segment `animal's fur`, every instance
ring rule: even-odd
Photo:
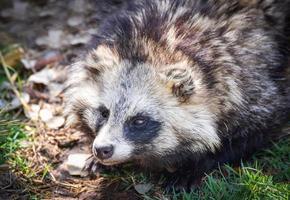
[[[288,61],[287,57],[288,51],[286,34],[290,0],[175,0],[140,0],[130,4],[128,8],[107,19],[102,25],[89,53],[71,66],[71,73],[68,81],[66,113],[71,124],[79,123],[97,135],[93,146],[114,145],[114,153],[112,157],[101,162],[108,165],[137,159],[143,165],[155,168],[166,168],[176,173],[176,177],[187,174],[183,176],[197,177],[215,167],[220,163],[239,161],[262,146],[273,137],[273,133],[279,134],[279,129],[288,117],[290,108],[289,95],[289,82],[286,75]],[[142,130],[130,128],[131,119],[144,114],[148,119],[146,129]],[[101,116],[100,106],[107,110],[109,117],[104,120]]]

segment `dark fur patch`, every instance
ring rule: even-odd
[[[123,130],[123,131],[125,138],[137,144],[137,145],[140,144],[144,145],[149,143],[152,142],[153,139],[157,137],[162,125],[161,122],[159,122],[148,116],[144,116],[146,119],[146,124],[144,127],[140,128],[136,127],[132,125],[132,120],[135,120],[133,119],[142,115],[140,114],[127,120],[124,125]]]

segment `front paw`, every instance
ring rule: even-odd
[[[92,156],[88,158],[84,167],[83,170],[84,171],[88,172],[89,176],[92,178],[98,177],[100,173],[104,171],[106,168],[107,167],[103,165],[96,160],[94,156]]]
[[[201,178],[197,178],[192,176],[185,175],[181,175],[177,174],[178,175],[172,175],[166,178],[164,183],[163,184],[164,187],[166,192],[169,193],[176,192],[174,193],[185,192],[189,192],[193,189],[199,186],[201,182]]]

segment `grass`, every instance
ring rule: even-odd
[[[273,144],[273,146],[269,148],[256,153],[253,157],[252,160],[245,163],[241,163],[241,168],[235,169],[230,166],[223,166],[219,169],[214,171],[205,177],[200,187],[194,189],[190,192],[185,192],[169,194],[165,194],[160,188],[155,188],[147,195],[143,195],[143,199],[154,200],[168,199],[177,200],[197,200],[201,199],[210,200],[226,200],[230,199],[261,200],[288,200],[290,197],[290,187],[289,180],[290,173],[289,169],[290,163],[290,140],[289,138]],[[121,180],[123,189],[127,190],[133,187],[134,184],[139,183],[147,183],[151,181],[150,174],[138,173],[134,173],[130,167],[125,168],[121,171],[115,171],[111,174],[106,174],[105,177],[111,180]]]
[[[189,193],[184,192],[179,194],[174,194],[172,199],[180,199],[184,200],[199,199],[225,200],[229,199],[268,200],[288,200],[290,197],[290,187],[289,180],[290,173],[289,169],[290,163],[290,138],[275,144],[270,148],[257,153],[253,157],[253,161],[245,163],[238,169],[234,169],[229,166],[222,167],[222,170],[216,170],[207,176],[199,189],[194,190]]]
[[[24,125],[18,121],[16,120],[12,120],[10,117],[1,115],[0,116],[0,165],[5,163],[7,160],[12,159],[14,153],[20,146],[20,142],[25,139],[26,139],[26,135],[23,128]]]
[[[12,111],[8,113],[0,109],[0,165],[5,163],[7,160],[14,159],[14,154],[16,150],[20,148],[20,141],[27,139],[24,129],[25,123],[18,120],[13,117],[16,113]],[[13,74],[13,83],[16,90],[21,86],[20,82],[20,78],[16,71],[13,67],[17,67],[19,65],[19,61],[20,57],[18,52],[15,53],[16,50],[20,48],[19,45],[8,45],[4,46],[0,44],[0,56],[1,60],[0,65],[0,86],[4,81],[8,81],[12,72]],[[13,65],[12,67],[6,65],[4,61],[3,55],[7,56]],[[12,91],[5,90],[0,93],[0,99],[5,99],[7,94]],[[8,71],[9,77],[6,75]]]
[[[221,166],[220,169],[215,170],[210,174],[206,175],[202,182],[201,186],[192,190],[191,192],[186,192],[167,194],[159,188],[154,188],[146,195],[141,196],[145,199],[152,200],[161,200],[165,199],[180,200],[227,200],[231,199],[256,200],[286,200],[290,199],[290,177],[290,138],[285,139],[275,143],[269,148],[256,153],[249,162],[241,163],[241,167],[237,168],[233,168],[230,166]],[[151,174],[148,174],[132,172],[132,168],[128,166],[121,171],[117,170],[105,175],[105,177],[112,181],[115,180],[121,180],[122,182],[121,187],[125,190],[132,189],[134,184],[145,183],[150,183],[151,177],[150,179]]]
[[[224,167],[228,175],[225,177],[217,177],[222,175],[221,171],[216,171],[212,174],[207,176],[202,186],[197,190],[187,193],[174,194],[173,199],[181,199],[185,200],[194,199],[210,199],[214,200],[233,199],[245,199],[254,200],[279,199],[283,200],[289,198],[289,185],[285,183],[274,183],[272,175],[266,175],[260,170],[256,166],[255,168],[249,167],[242,167],[240,170],[236,171],[232,168],[228,166]]]
[[[27,194],[26,189],[23,189],[23,191],[19,191],[19,188],[25,188],[22,181],[19,181],[21,178],[20,174],[30,178],[34,173],[26,159],[18,152],[22,147],[22,142],[25,142],[30,139],[25,129],[26,125],[23,117],[20,117],[21,112],[17,110],[5,111],[5,106],[3,111],[0,108],[0,174],[1,176],[0,181],[1,185],[4,184],[4,188],[7,188],[12,194],[15,189],[15,194],[13,194],[11,198],[14,199],[18,198],[16,191],[25,198],[28,196],[33,198],[33,194]],[[5,54],[6,55],[18,48],[18,45],[4,46],[0,46],[0,53],[1,57],[0,70],[0,85],[5,81],[9,81],[9,76],[8,78],[3,65],[2,55]],[[18,57],[13,58],[13,56],[11,53],[10,58],[15,64],[11,68],[9,65],[6,69],[13,74],[13,83],[17,89],[17,90],[22,88],[22,80],[19,75],[16,71],[18,71],[17,67],[19,67]],[[0,93],[0,99],[4,100],[9,100],[9,96],[11,93],[11,91],[5,90]],[[6,178],[5,174],[9,174],[9,176],[14,178],[10,180]],[[5,195],[5,191],[1,191],[2,187],[0,190],[0,194]]]

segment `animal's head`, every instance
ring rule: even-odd
[[[214,108],[210,102],[206,87],[203,83],[202,76],[199,71],[194,69],[193,64],[185,60],[174,63],[160,64],[156,62],[134,62],[121,58],[115,50],[105,45],[101,45],[83,59],[71,66],[73,72],[69,75],[68,88],[66,95],[66,111],[69,124],[81,124],[91,130],[95,135],[92,152],[104,165],[111,165],[132,160],[156,159],[161,160],[179,152],[186,153],[210,151],[214,151],[220,144],[219,138],[216,131]]]

